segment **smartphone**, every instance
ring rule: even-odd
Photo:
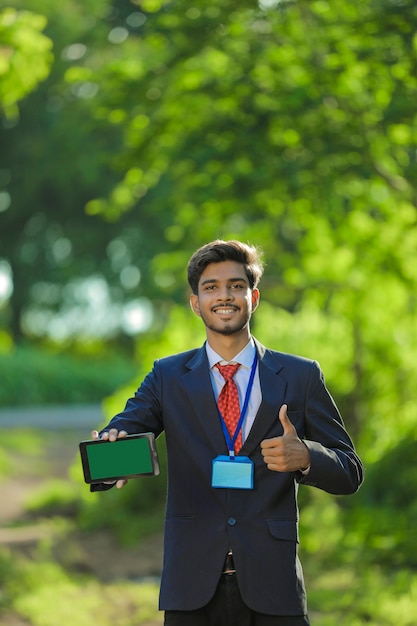
[[[80,442],[79,447],[84,475],[84,479],[87,484],[100,483],[113,480],[135,478],[141,476],[155,476],[159,474],[159,463],[154,433],[142,433],[127,436],[112,442],[105,440],[88,440]]]

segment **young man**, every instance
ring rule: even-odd
[[[268,349],[251,336],[250,320],[259,303],[258,284],[263,271],[257,248],[239,242],[217,240],[198,249],[188,263],[188,278],[191,289],[191,307],[205,324],[207,340],[203,347],[158,360],[133,397],[100,434],[94,431],[92,436],[110,440],[141,432],[165,433],[168,458],[168,493],[165,526],[164,559],[160,593],[160,608],[165,611],[165,625],[172,626],[305,626],[309,624],[302,570],[298,558],[298,520],[297,491],[299,483],[317,487],[333,494],[352,494],[358,489],[363,479],[363,468],[333,400],[326,388],[318,362]],[[234,425],[229,427],[229,413],[233,413]],[[127,481],[119,480],[116,485],[121,488]],[[233,366],[221,371],[223,364]]]

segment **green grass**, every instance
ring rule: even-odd
[[[7,626],[1,617],[12,612],[27,620],[34,626],[60,626],[65,623],[74,626],[89,626],[94,623],[103,626],[156,626],[162,623],[162,615],[157,610],[158,584],[150,582],[138,583],[125,580],[105,584],[90,576],[79,576],[67,571],[44,555],[36,559],[16,558],[6,551],[0,549],[0,579],[3,589],[0,605],[0,622]],[[402,571],[390,574],[378,567],[365,570],[360,567],[336,567],[323,572],[316,572],[316,566],[307,560],[306,567],[310,615],[312,626],[414,626],[417,601],[417,573]]]
[[[90,626],[95,623],[104,626],[140,626],[156,626],[162,623],[162,615],[157,611],[158,595],[158,585],[145,582],[141,584],[126,581],[121,581],[110,584],[103,584],[90,577],[75,576],[65,571],[56,563],[49,561],[31,561],[27,560],[13,563],[10,554],[0,551],[0,572],[6,568],[9,573],[4,582],[3,601],[0,605],[0,621],[5,626],[4,616],[15,614],[28,621],[32,626]]]
[[[359,561],[356,567],[335,568],[325,572],[318,572],[315,576],[311,576],[308,595],[312,625],[317,626],[415,626],[415,608],[417,604],[417,573],[406,570],[390,572],[377,566],[364,568]]]

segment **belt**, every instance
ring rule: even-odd
[[[229,551],[226,557],[222,572],[220,573],[228,575],[235,574],[236,572],[236,568],[235,570],[233,555],[231,551]]]

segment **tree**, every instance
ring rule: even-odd
[[[46,24],[46,17],[27,11],[17,11],[11,8],[7,8],[0,11],[0,109],[10,121],[17,116],[17,103],[35,88],[38,84],[48,76],[52,60],[52,41],[42,33]]]
[[[90,85],[90,91],[65,84],[64,76],[74,62],[88,52],[88,48],[106,37],[108,31],[106,11],[112,5],[94,2],[85,3],[81,9],[74,3],[33,2],[34,9],[46,12],[37,23],[43,26],[54,44],[55,58],[48,79],[20,105],[20,116],[11,123],[3,123],[0,153],[3,192],[8,198],[8,206],[1,216],[1,255],[10,268],[13,279],[13,292],[9,306],[2,311],[16,342],[26,335],[36,335],[36,320],[40,318],[39,335],[45,334],[45,326],[64,340],[68,318],[52,323],[54,312],[62,310],[76,312],[74,325],[79,328],[87,327],[88,301],[88,285],[81,281],[86,277],[106,294],[106,283],[100,277],[106,273],[111,276],[110,260],[106,255],[106,248],[114,237],[114,226],[85,215],[84,205],[101,189],[105,194],[115,182],[110,167],[112,153],[121,148],[117,132],[106,124],[95,122],[92,116],[94,85]],[[90,332],[99,331],[100,320]],[[17,16],[26,14],[14,11]],[[90,13],[95,6],[96,13]]]
[[[69,1],[65,8],[46,3],[59,53],[51,81],[35,107],[39,118],[40,101],[47,95],[49,106],[43,110],[41,135],[27,164],[44,154],[41,173],[35,168],[31,188],[17,177],[13,192],[18,210],[10,218],[10,232],[23,233],[7,255],[17,272],[21,268],[22,295],[20,309],[39,306],[29,286],[48,276],[56,309],[62,306],[63,284],[74,277],[101,273],[112,287],[114,300],[149,298],[155,305],[155,326],[161,330],[173,305],[186,301],[184,268],[191,251],[210,238],[238,236],[262,245],[268,265],[263,284],[263,299],[269,314],[255,316],[260,330],[277,344],[328,359],[330,379],[355,428],[363,427],[365,442],[372,441],[375,458],[382,454],[392,435],[388,424],[400,403],[402,407],[402,426],[395,434],[400,439],[413,420],[411,377],[413,362],[416,268],[411,262],[417,247],[415,175],[416,168],[415,101],[417,87],[415,75],[417,10],[412,1],[367,0],[353,6],[348,0],[244,3],[234,0],[202,2],[148,0],[102,4],[92,0],[85,7]],[[28,109],[23,112],[14,162],[19,163],[27,152],[23,137],[29,136],[36,122]],[[143,278],[129,289],[122,286],[121,272],[138,270]],[[34,246],[36,258],[19,258],[26,242]],[[24,205],[27,195],[36,199],[36,214]],[[22,217],[27,229],[16,229],[16,216]],[[335,359],[334,344],[345,348]],[[48,128],[48,150],[41,139]],[[50,111],[51,97],[59,112]]]
[[[268,264],[263,287],[264,298],[274,307],[262,329],[275,328],[275,342],[306,351],[310,343],[301,346],[296,337],[308,337],[324,356],[331,358],[325,346],[344,345],[338,368],[332,358],[330,376],[355,427],[363,426],[365,443],[372,442],[375,458],[393,441],[389,423],[398,406],[402,406],[402,426],[395,434],[399,440],[413,420],[411,377],[415,340],[415,310],[416,266],[410,262],[417,249],[415,98],[417,94],[415,71],[417,10],[413,2],[368,1],[353,5],[345,0],[263,4],[258,7],[234,2],[160,2],[142,1],[140,37],[126,37],[117,62],[102,63],[100,73],[106,96],[98,113],[102,117],[117,113],[124,130],[126,149],[119,159],[123,177],[110,194],[87,204],[87,212],[140,221],[151,215],[159,217],[163,236],[152,260],[153,282],[169,299],[183,300],[184,266],[193,247],[217,236],[238,236],[262,244]],[[82,69],[88,76],[94,66],[92,58]],[[173,208],[167,221],[167,206]]]

